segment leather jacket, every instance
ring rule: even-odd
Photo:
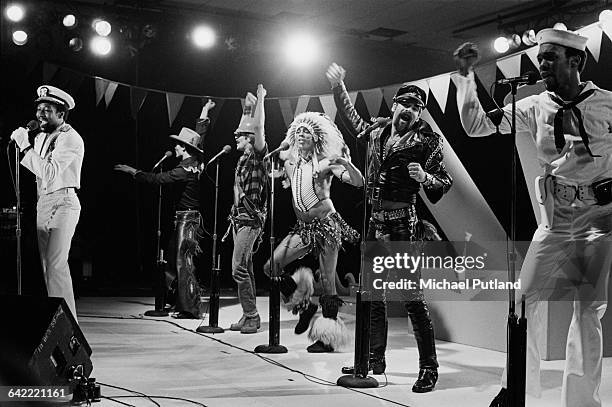
[[[371,142],[369,153],[368,184],[371,201],[382,200],[415,203],[415,196],[423,185],[424,191],[427,197],[432,203],[436,203],[450,188],[452,184],[452,178],[445,169],[442,150],[443,142],[442,137],[433,131],[428,123],[420,118],[404,136],[400,138],[385,155],[384,146],[391,132],[391,124],[373,131],[370,136]],[[343,83],[333,88],[334,99],[340,113],[340,118],[346,126],[356,134],[362,131],[371,124],[360,117],[353,105]],[[418,162],[428,175],[426,181],[422,184],[411,178],[407,167],[410,162]]]

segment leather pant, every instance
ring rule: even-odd
[[[200,312],[200,300],[201,290],[198,282],[195,276],[195,269],[193,257],[201,252],[198,241],[199,237],[198,231],[201,223],[201,216],[199,212],[195,210],[188,210],[186,211],[177,211],[175,215],[175,226],[173,236],[170,241],[168,249],[169,253],[166,271],[166,279],[170,296],[171,298],[173,293],[175,297],[175,310],[179,312],[188,312],[198,319]]]
[[[422,292],[418,292],[416,297],[403,303],[411,321],[419,353],[419,365],[421,369],[438,367],[433,326],[427,305]],[[382,221],[370,219],[368,234],[367,240],[390,241],[411,241],[415,239],[416,218],[405,217],[398,219]],[[385,355],[387,344],[388,323],[386,301],[371,301],[370,332],[370,353],[372,358],[379,359]]]

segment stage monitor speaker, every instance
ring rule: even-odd
[[[63,298],[8,295],[0,295],[0,301],[5,309],[2,321],[4,328],[0,329],[0,385],[17,385],[74,386],[71,380],[74,376],[75,371],[81,376],[88,377],[93,368],[90,358],[92,351],[73,315]]]

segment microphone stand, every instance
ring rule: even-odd
[[[16,206],[16,228],[15,232],[16,238],[16,262],[17,284],[17,295],[22,295],[22,280],[21,276],[22,272],[22,259],[21,236],[22,231],[21,228],[21,204],[20,181],[20,150],[18,145],[15,142],[15,164]]]
[[[220,159],[217,159],[216,163],[215,186],[214,224],[213,229],[211,282],[211,291],[209,299],[209,326],[200,326],[195,330],[200,333],[223,333],[224,329],[218,326],[219,304],[219,295],[220,255],[217,255],[217,233],[218,211],[219,174]]]
[[[355,336],[354,361],[354,371],[352,375],[343,375],[337,379],[337,385],[350,388],[374,388],[379,386],[378,380],[368,375],[369,367],[370,324],[371,306],[371,293],[363,288],[363,278],[365,270],[365,255],[367,232],[367,214],[369,167],[369,153],[371,145],[371,137],[367,133],[367,146],[365,154],[364,184],[363,189],[363,217],[360,247],[360,269],[358,290],[356,293],[356,313]]]
[[[280,344],[280,287],[279,289],[280,278],[278,274],[278,266],[274,260],[274,250],[276,246],[276,241],[274,229],[274,210],[275,182],[274,175],[275,163],[274,159],[275,153],[270,157],[271,163],[270,213],[269,211],[270,225],[270,253],[271,271],[270,269],[271,284],[269,294],[269,343],[266,345],[258,345],[253,351],[257,353],[268,353],[272,354],[287,353],[287,348]]]
[[[512,285],[509,289],[509,307],[507,323],[507,364],[506,368],[507,378],[507,396],[508,406],[517,407],[525,407],[526,368],[526,351],[527,321],[525,317],[525,297],[520,298],[522,310],[520,320],[516,314],[515,305],[515,291]],[[518,84],[514,81],[511,85],[512,103],[511,136],[512,149],[511,182],[512,199],[511,197],[510,236],[509,263],[508,277],[510,282],[514,282],[516,277],[515,273],[516,263],[516,249],[515,245],[516,235],[516,148],[516,96]]]
[[[166,262],[163,256],[163,250],[161,247],[161,218],[162,196],[162,185],[160,184],[158,189],[157,210],[157,220],[156,243],[156,270],[158,279],[155,289],[155,309],[147,311],[143,314],[146,316],[163,317],[168,316],[168,312],[165,309],[166,296],[165,267]],[[162,165],[159,165],[159,172],[162,173]]]

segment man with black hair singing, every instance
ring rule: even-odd
[[[81,169],[84,156],[84,144],[81,137],[74,128],[66,122],[69,111],[75,107],[74,99],[64,90],[48,85],[38,87],[36,103],[36,115],[41,131],[34,140],[34,147],[29,144],[27,128],[19,128],[12,133],[11,139],[15,141],[23,154],[22,165],[27,168],[36,176],[38,201],[37,200],[37,232],[39,249],[46,287],[49,297],[63,297],[76,320],[77,318],[73,287],[68,262],[68,258],[72,239],[79,219],[81,207],[75,190],[80,188]]]
[[[580,75],[586,63],[586,38],[570,31],[547,28],[537,33],[539,70],[547,91],[519,100],[516,105],[516,136],[533,138],[543,174],[537,178],[536,198],[540,206],[541,219],[523,263],[520,274],[521,287],[516,299],[525,296],[527,324],[527,391],[537,397],[540,393],[540,355],[537,343],[541,325],[535,317],[541,301],[573,301],[573,315],[567,338],[566,363],[563,378],[561,407],[602,406],[598,393],[601,382],[603,341],[601,320],[607,307],[608,282],[612,257],[612,92],[599,88],[590,81],[581,82]],[[505,119],[495,123],[486,115],[478,100],[473,67],[480,57],[474,44],[465,43],[454,52],[459,72],[453,79],[457,87],[457,102],[463,126],[469,136],[477,137],[495,134],[497,124],[501,133],[510,134],[511,105],[504,107],[496,117]],[[491,403],[493,407],[507,406],[507,371],[503,372],[501,390]]]
[[[416,195],[422,187],[431,203],[436,203],[451,188],[452,181],[443,164],[442,137],[434,132],[428,124],[420,117],[426,106],[426,92],[416,85],[404,84],[396,91],[392,107],[393,117],[389,122],[372,131],[370,135],[372,148],[369,152],[369,173],[368,186],[369,198],[372,208],[367,239],[382,241],[413,241],[424,240],[419,234],[419,219],[416,210]],[[438,370],[433,324],[421,289],[411,290],[411,297],[405,303],[419,351],[419,375],[411,391],[420,393],[433,391],[438,378]],[[334,62],[327,70],[326,75],[332,87],[335,102],[342,121],[355,134],[366,130],[371,124],[360,117],[353,105],[344,84],[346,71]],[[374,374],[381,374],[385,372],[388,324],[385,301],[371,301],[371,331],[369,365]],[[345,367],[342,372],[349,374],[353,372],[354,367]]]

